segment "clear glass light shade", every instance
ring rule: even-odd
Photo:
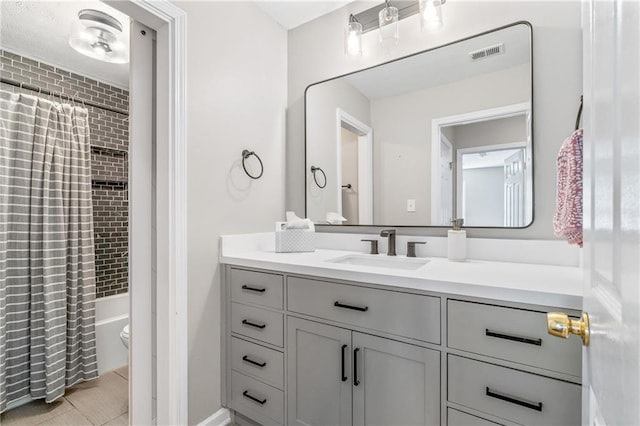
[[[357,22],[350,22],[345,29],[345,55],[355,57],[362,55],[362,25]]]
[[[398,8],[391,6],[387,6],[379,12],[379,28],[380,44],[385,47],[390,47],[398,44],[399,40],[399,34],[398,21],[399,17]]]
[[[442,4],[442,0],[419,0],[421,30],[426,31],[435,31],[443,27]]]
[[[129,51],[128,42],[121,30],[103,22],[96,21],[85,19],[78,19],[72,24],[71,31],[69,38],[69,44],[73,49],[82,54],[93,58],[99,60],[112,63],[129,63]]]

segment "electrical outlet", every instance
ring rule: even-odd
[[[415,203],[415,199],[408,199],[407,202],[407,212],[415,212],[416,210]]]

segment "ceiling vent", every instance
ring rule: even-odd
[[[473,61],[475,61],[483,59],[500,54],[504,53],[504,43],[501,43],[494,45],[474,51],[470,52],[469,51],[469,55]]]

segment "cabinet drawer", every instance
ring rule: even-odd
[[[234,337],[231,340],[231,364],[233,369],[256,377],[274,386],[281,388],[283,387],[284,367],[284,355],[280,352]]]
[[[581,377],[581,340],[576,338],[565,340],[548,335],[546,327],[546,313],[468,302],[448,300],[448,346],[454,348],[511,361]]]
[[[479,417],[462,412],[461,411],[449,408],[447,411],[447,415],[448,419],[447,422],[448,426],[495,426],[500,424]]]
[[[508,368],[456,356],[448,355],[448,400],[504,419],[526,425],[579,425],[581,421],[581,387],[574,384]]]
[[[232,408],[262,424],[284,424],[284,395],[282,391],[240,373],[233,371],[231,375],[231,402]]]
[[[440,298],[353,286],[308,279],[288,277],[288,310],[379,331],[433,343],[440,343]]]
[[[232,332],[254,338],[281,347],[283,346],[283,335],[284,331],[283,320],[283,314],[249,306],[236,303],[231,303],[231,328]]]
[[[236,302],[256,304],[277,309],[283,309],[283,277],[282,275],[236,269],[231,269],[231,299]]]

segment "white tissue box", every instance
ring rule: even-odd
[[[276,230],[275,235],[275,251],[279,253],[296,252],[315,252],[315,231],[312,229],[290,229],[288,230]]]

